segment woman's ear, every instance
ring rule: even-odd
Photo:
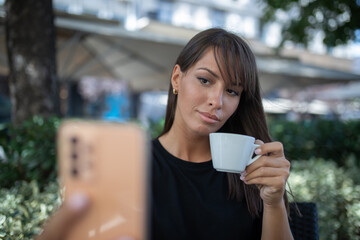
[[[177,63],[174,67],[172,74],[171,81],[172,87],[178,91],[179,87],[179,83],[182,75],[182,72],[180,67]]]

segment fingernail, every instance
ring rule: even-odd
[[[241,175],[240,178],[242,181],[245,179],[245,176]]]
[[[84,209],[89,203],[89,197],[82,193],[75,193],[69,197],[68,204],[69,207],[74,210],[77,211]]]
[[[255,153],[259,155],[260,153],[261,155],[261,149],[259,148],[258,147],[255,151]]]

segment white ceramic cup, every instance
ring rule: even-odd
[[[256,148],[260,146],[260,145],[255,144],[255,138],[250,136],[237,134],[227,133],[220,133],[210,133],[210,143],[213,166],[217,171],[235,173],[242,173],[247,166],[251,164],[258,159],[262,155],[258,155],[252,158],[253,155]]]

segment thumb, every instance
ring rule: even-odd
[[[56,213],[51,217],[50,221],[46,224],[43,233],[35,240],[64,240],[66,235],[77,222],[84,214],[89,207],[90,203],[88,196],[82,193],[76,193],[68,197]]]

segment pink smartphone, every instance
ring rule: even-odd
[[[76,226],[69,236],[68,240],[84,240],[88,239],[107,240],[122,236],[128,236],[134,239],[147,239],[148,233],[148,189],[149,181],[148,144],[146,132],[137,125],[105,122],[68,120],[62,123],[58,132],[58,157],[60,184],[63,188],[65,199],[74,192],[83,192],[89,195],[91,200],[91,208]]]

